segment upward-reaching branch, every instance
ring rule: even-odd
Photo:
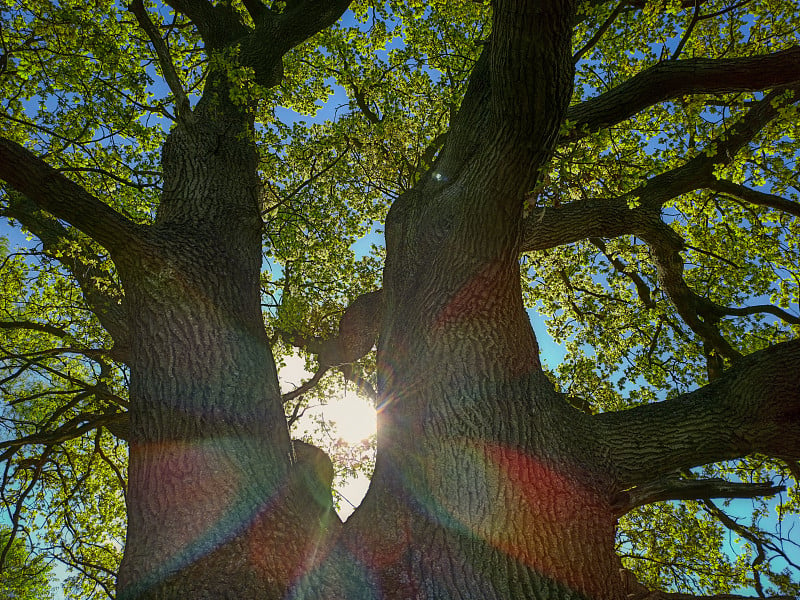
[[[515,214],[521,205],[521,195],[530,188],[540,167],[550,156],[571,95],[573,75],[570,40],[575,1],[526,2],[510,0],[495,2],[491,37],[473,68],[465,95],[442,150],[430,174],[434,185],[445,185],[463,177],[469,179],[468,186],[477,193],[484,192],[498,202],[487,218],[496,219],[498,214]]]
[[[800,45],[789,49],[765,55],[731,59],[707,59],[701,58],[661,62],[645,70],[607,92],[571,107],[567,114],[567,119],[576,125],[571,133],[564,137],[564,141],[572,141],[594,131],[616,124],[655,104],[689,94],[704,94],[757,91],[794,84],[800,80]]]
[[[189,101],[180,81],[166,44],[148,15],[143,0],[133,0],[130,6],[130,10],[135,15],[140,26],[148,36],[155,50],[164,78],[175,98],[176,111],[178,118],[187,119],[191,117],[191,109]]]
[[[240,59],[244,65],[253,68],[258,83],[269,87],[278,84],[282,77],[281,59],[286,52],[299,45],[315,34],[330,26],[338,20],[350,4],[351,0],[297,0],[287,3],[282,11],[264,10],[255,19],[255,31],[240,40]]]
[[[559,126],[553,126],[553,121],[560,123],[571,96],[574,73],[571,52],[572,25],[576,2],[564,0],[531,2],[521,1],[497,2],[494,9],[492,36],[490,44],[490,64],[491,106],[495,124],[513,150],[512,155],[503,159],[510,168],[515,163],[527,173],[526,180],[519,182],[528,189],[535,179],[539,168],[551,154]]]
[[[121,252],[135,244],[140,239],[141,231],[138,226],[69,179],[24,147],[8,139],[0,137],[0,179],[33,201],[37,206],[58,218],[68,222],[103,246],[113,254]]]

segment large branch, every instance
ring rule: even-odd
[[[247,29],[243,24],[232,5],[228,3],[220,3],[215,6],[207,0],[165,0],[165,3],[175,10],[189,18],[193,23],[208,49],[221,49],[243,35],[247,34]]]
[[[467,191],[453,211],[470,213],[470,219],[464,221],[463,235],[475,240],[473,231],[468,231],[467,222],[480,222],[483,226],[480,245],[484,253],[491,254],[497,244],[507,244],[508,233],[519,224],[518,213],[521,197],[533,184],[542,165],[546,164],[554,148],[571,94],[574,71],[571,54],[571,24],[576,2],[564,0],[549,0],[538,2],[507,0],[494,3],[492,33],[473,68],[463,100],[454,118],[439,157],[417,188],[426,197],[456,183]],[[452,240],[459,239],[463,233],[453,231]]]
[[[593,417],[603,448],[598,452],[609,457],[613,474],[620,490],[651,482],[660,475],[705,464],[732,459],[755,453],[794,458],[800,457],[800,339],[775,345],[742,358],[717,380],[695,391],[667,400],[622,411],[601,414]]]
[[[165,80],[175,99],[176,114],[179,119],[191,119],[191,108],[190,103],[181,83],[166,43],[151,20],[144,5],[143,0],[134,0],[128,8],[134,14],[140,26],[147,35],[155,51]]]
[[[769,483],[751,483],[731,482],[719,478],[707,479],[684,479],[674,474],[635,487],[620,493],[614,498],[612,504],[616,514],[621,515],[626,513],[636,507],[657,502],[676,500],[699,500],[715,498],[754,498],[774,495],[786,490],[786,486],[776,486]]]
[[[623,121],[652,105],[686,95],[757,91],[794,84],[800,81],[800,45],[789,49],[770,54],[745,58],[725,59],[707,59],[701,58],[661,62],[647,69],[605,93],[570,107],[566,118],[576,126],[564,141],[574,140],[586,134]]]
[[[277,85],[282,79],[282,58],[288,51],[304,42],[317,33],[331,26],[339,19],[350,4],[351,0],[289,0],[281,12],[257,8],[254,1],[250,3],[250,12],[255,15],[255,31],[239,40],[240,59],[244,65],[253,68],[258,83],[267,87]]]
[[[577,2],[570,0],[542,0],[535,2],[523,0],[509,0],[494,2],[491,40],[488,45],[489,57],[490,108],[497,146],[480,154],[499,153],[498,157],[506,168],[519,170],[524,176],[517,182],[499,169],[501,176],[528,189],[538,175],[538,168],[547,161],[555,145],[558,129],[571,97],[574,72],[571,51],[572,27]]]
[[[23,194],[41,208],[57,218],[68,222],[106,248],[113,254],[124,250],[137,242],[141,236],[138,226],[72,181],[21,145],[0,136],[0,178],[13,188]]]
[[[757,134],[779,114],[782,108],[800,100],[800,85],[787,89],[773,90],[753,106],[729,128],[710,144],[707,152],[701,152],[680,166],[655,176],[628,194],[616,198],[568,203],[557,208],[547,207],[534,209],[524,220],[522,251],[541,250],[591,237],[615,237],[628,234],[640,235],[648,230],[664,204],[680,195],[701,188],[723,191],[740,196],[746,196],[745,200],[793,213],[796,204],[770,195],[759,193],[744,187],[718,181],[714,175],[716,166],[729,164],[740,150],[754,139]],[[630,204],[637,204],[636,208],[631,208]]]
[[[70,231],[57,220],[42,211],[26,197],[16,193],[8,195],[8,206],[1,214],[16,219],[41,240],[45,254],[61,263],[72,275],[83,293],[84,299],[92,312],[96,315],[101,324],[114,339],[117,350],[116,359],[124,360],[124,349],[128,344],[128,334],[125,309],[119,298],[109,293],[104,283],[110,275],[97,266],[103,264],[103,259],[85,249],[85,240],[78,239],[74,230]],[[73,252],[65,253],[60,249],[77,244],[85,250],[79,255]]]
[[[705,187],[716,192],[728,195],[750,203],[755,205],[769,207],[795,216],[800,218],[800,204],[777,195],[756,190],[743,185],[727,181],[715,179],[706,183]]]
[[[254,24],[253,28],[245,24],[232,6],[226,3],[213,4],[205,0],[165,0],[173,9],[187,16],[196,27],[209,50],[220,50],[227,47],[235,47],[241,64],[253,69],[256,82],[265,87],[272,87],[279,84],[283,77],[282,58],[284,54],[324,29],[332,25],[339,19],[350,4],[351,0],[288,0],[282,10],[270,9],[260,0],[246,0],[244,4]]]
[[[547,249],[593,237],[611,238],[642,232],[652,221],[653,217],[652,213],[641,208],[631,209],[625,197],[620,197],[587,202],[575,202],[562,205],[558,208],[548,207],[534,209],[524,220],[522,252]]]

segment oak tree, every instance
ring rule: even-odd
[[[798,7],[791,0],[538,0],[369,2],[342,0],[134,0],[125,6],[108,0],[4,0],[0,13],[0,150],[1,214],[31,240],[3,251],[0,315],[3,493],[13,536],[36,528],[60,559],[78,570],[67,591],[82,598],[562,598],[681,598],[754,589],[761,597],[798,594],[798,560],[785,520],[797,519],[800,446],[800,348],[797,153],[800,60]],[[292,437],[290,429],[312,394],[326,394],[343,378],[375,398],[379,415],[374,474],[363,504],[342,524],[330,497],[334,467],[321,449]],[[299,350],[317,373],[299,389],[281,395],[275,361]],[[560,365],[544,364],[531,321],[563,347]],[[386,245],[367,251],[352,244],[380,228]],[[731,511],[735,499],[752,498],[752,519]]]

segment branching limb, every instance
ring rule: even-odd
[[[34,154],[16,142],[0,137],[0,178],[35,203],[38,207],[71,224],[99,243],[113,254],[123,252],[138,242],[141,234],[138,226],[53,168]]]
[[[281,12],[270,10],[258,10],[258,16],[253,16],[255,23],[255,31],[239,39],[240,59],[244,65],[253,68],[258,83],[267,87],[271,87],[280,83],[283,73],[281,60],[284,54],[305,41],[315,34],[332,25],[338,20],[350,4],[351,0],[297,0],[287,3]]]
[[[354,362],[368,353],[376,342],[383,313],[383,294],[381,290],[360,295],[346,308],[340,320],[338,334],[335,338],[325,339],[286,332],[278,332],[287,343],[317,355],[321,366],[326,367],[342,365]]]
[[[708,189],[737,198],[754,205],[769,207],[795,216],[800,218],[800,203],[794,202],[777,195],[763,192],[750,188],[746,186],[723,180],[715,179],[707,182],[704,186]]]
[[[669,226],[659,221],[640,236],[650,246],[657,267],[659,282],[686,324],[708,344],[723,356],[731,360],[737,360],[741,355],[720,333],[717,324],[723,315],[728,314],[728,310],[699,295],[691,289],[683,278],[684,264],[680,252],[684,247],[683,241]]]
[[[649,68],[609,91],[571,107],[567,114],[567,119],[576,126],[563,141],[579,139],[588,133],[623,121],[652,105],[685,95],[756,91],[796,84],[800,79],[800,45],[789,49],[770,54],[744,58],[728,59],[706,59],[700,58],[661,62]]]
[[[800,339],[775,345],[741,358],[717,380],[699,389],[672,399],[626,410],[596,415],[593,419],[598,429],[598,437],[610,459],[610,467],[620,490],[651,482],[653,478],[683,469],[758,453],[782,457],[800,458],[800,394],[795,375],[800,367]]]
[[[781,109],[800,100],[800,84],[791,88],[774,90],[765,95],[763,99],[753,104],[747,112],[730,127],[709,144],[708,148],[682,165],[653,177],[631,193],[637,198],[640,204],[653,210],[658,209],[670,200],[680,195],[697,189],[716,185],[715,170],[732,162],[739,151],[750,143],[760,131],[779,115]]]
[[[128,9],[134,14],[140,26],[150,40],[156,53],[165,80],[175,98],[176,108],[176,113],[179,119],[191,120],[192,115],[189,100],[183,88],[170,55],[168,47],[147,13],[143,0],[133,0]]]
[[[672,500],[699,500],[713,498],[753,498],[773,495],[786,490],[785,486],[776,486],[766,483],[759,483],[755,484],[730,482],[719,478],[690,480],[681,478],[677,475],[671,475],[635,487],[618,494],[613,503],[615,512],[621,516],[636,507],[656,502]]]
[[[101,282],[109,280],[110,274],[100,267],[104,261],[101,257],[96,256],[76,234],[65,227],[57,220],[39,210],[37,206],[27,198],[19,194],[7,194],[8,206],[4,212],[5,216],[16,219],[41,240],[45,254],[59,261],[72,274],[82,291],[87,304],[103,326],[114,338],[117,348],[117,359],[124,360],[124,349],[127,345],[128,333],[124,306],[119,299],[101,287]],[[66,253],[60,250],[71,244],[78,244],[84,250],[79,254],[72,252]]]
[[[800,100],[800,85],[793,88],[772,91],[754,105],[704,152],[699,154],[682,165],[653,177],[644,184],[627,195],[609,199],[600,199],[589,202],[574,202],[556,207],[535,208],[524,220],[522,251],[541,250],[592,237],[610,238],[628,234],[640,235],[648,230],[657,219],[664,204],[680,195],[701,188],[716,189],[724,187],[728,194],[734,190],[714,177],[715,166],[729,164],[740,150],[745,146],[771,121],[779,114],[780,109]],[[794,214],[790,205],[773,202],[774,207]],[[765,195],[756,194],[747,196],[748,202],[757,197],[763,205],[767,205]],[[737,192],[744,195],[745,191],[736,186]]]
[[[197,29],[208,49],[220,49],[247,33],[247,29],[241,22],[239,16],[229,3],[220,3],[215,6],[209,0],[165,0],[166,4],[177,12],[181,13],[190,19]]]
[[[757,313],[770,313],[789,323],[797,323],[799,318],[777,307],[759,306],[732,308],[721,306],[699,295],[690,288],[683,278],[684,263],[680,253],[685,247],[684,241],[660,219],[660,210],[665,203],[680,195],[702,187],[731,189],[725,182],[720,182],[714,177],[715,166],[729,164],[739,150],[745,146],[778,114],[781,107],[794,103],[800,94],[800,86],[787,90],[774,90],[753,106],[710,146],[709,151],[699,154],[681,166],[654,177],[628,196],[592,202],[576,202],[557,208],[544,208],[536,210],[526,217],[523,226],[523,250],[544,248],[594,236],[611,237],[627,234],[636,235],[648,243],[656,263],[660,284],[685,322],[713,352],[709,353],[709,373],[719,371],[715,362],[719,356],[734,361],[741,355],[720,333],[718,323],[724,316],[744,316]],[[747,188],[736,187],[743,196]],[[635,199],[636,206],[632,209],[628,204]],[[787,205],[777,202],[784,210]]]

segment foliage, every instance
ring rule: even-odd
[[[255,96],[264,225],[262,296],[265,323],[279,362],[297,351],[282,340],[281,331],[325,338],[334,334],[343,308],[362,293],[379,288],[383,249],[353,244],[380,229],[391,201],[410,188],[433,163],[489,30],[490,2],[358,2],[343,20],[285,56],[283,81],[276,89],[257,89],[232,56],[208,55],[189,19],[159,2],[146,2],[149,16],[165,41],[189,102],[196,104],[210,64],[225,63],[242,102]],[[43,557],[51,551],[76,570],[67,592],[74,598],[111,597],[124,536],[125,443],[115,437],[115,414],[126,407],[127,372],[103,326],[85,302],[88,296],[114,307],[123,292],[105,251],[85,236],[30,207],[6,185],[0,211],[15,227],[16,249],[1,248],[0,341],[2,412],[3,501],[19,508],[17,518],[39,523]],[[176,116],[174,93],[163,82],[163,68],[132,12],[107,0],[4,0],[0,7],[0,134],[29,148],[137,223],[152,224],[162,184],[159,151]],[[523,293],[567,358],[550,372],[564,394],[584,399],[592,412],[610,411],[672,397],[709,382],[715,365],[730,366],[732,358],[712,344],[712,333],[687,321],[687,312],[664,285],[657,249],[637,234],[593,237],[523,255]],[[797,467],[758,456],[705,467],[702,474],[740,481],[775,480],[791,487],[780,499],[752,501],[752,518],[733,517],[733,506],[692,503],[647,505],[620,519],[619,543],[627,567],[648,585],[710,594],[749,589],[799,594],[800,559],[785,548],[798,542],[790,524],[798,519]],[[800,335],[799,217],[710,187],[690,187],[659,207],[664,221],[682,240],[683,279],[695,296],[721,307],[773,306],[782,310],[729,310],[710,325],[737,354],[746,354]],[[584,1],[573,41],[576,54],[575,105],[615,87],[651,67],[693,57],[734,58],[784,50],[800,43],[798,7],[792,0],[680,2],[604,2]],[[767,91],[688,94],[646,107],[621,122],[569,135],[568,127],[552,161],[528,199],[527,215],[547,215],[570,203],[625,198],[635,207],[648,180],[678,171],[695,156],[715,156],[733,125],[767,97]],[[740,151],[714,165],[715,178],[797,201],[798,118],[796,101],[776,95],[777,116],[757,130]],[[342,378],[337,373],[286,407],[290,416],[336,392]],[[352,449],[348,474],[371,469],[370,458]],[[356,367],[366,382],[374,383],[374,357],[366,357]],[[306,354],[311,371],[317,367],[313,354]]]
[[[18,600],[47,600],[53,598],[50,586],[50,576],[51,568],[42,557],[34,557],[30,555],[23,540],[19,537],[11,538],[11,532],[9,528],[3,527],[0,531],[0,550],[4,555],[4,567],[0,574],[0,592],[3,598]]]

